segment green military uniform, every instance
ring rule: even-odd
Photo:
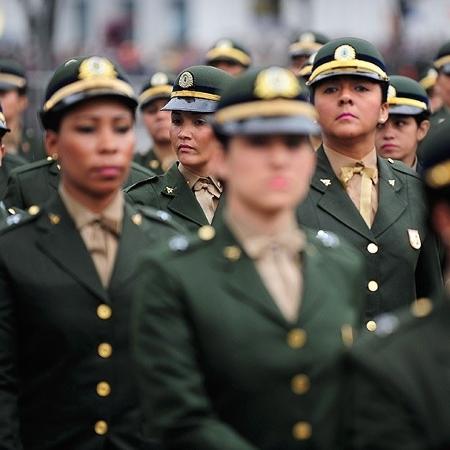
[[[438,51],[433,61],[433,65],[434,69],[438,72],[438,76],[442,73],[446,75],[450,74],[450,41],[442,45]],[[432,127],[442,122],[450,117],[450,105],[443,104],[441,108],[440,108],[432,114],[430,120]]]
[[[358,326],[363,307],[363,272],[359,253],[330,233],[306,231],[306,245],[301,251],[301,270],[303,281],[300,310],[297,319],[287,320],[259,274],[256,264],[224,215],[217,219],[215,228],[207,225],[198,229],[198,237],[177,236],[145,254],[137,287],[137,301],[134,313],[134,335],[147,432],[161,437],[164,448],[205,450],[334,449],[337,431],[336,411],[343,381],[339,357],[352,340],[352,328]],[[282,134],[307,135],[319,131],[314,119],[314,108],[307,103],[296,77],[288,69],[272,68],[248,71],[232,83],[223,95],[213,125],[217,136]]]
[[[22,209],[26,209],[33,205],[41,205],[52,196],[58,187],[60,176],[60,167],[56,160],[49,158],[24,165],[12,171],[9,176],[7,190],[4,202],[7,207],[16,207]],[[154,173],[138,164],[132,161],[130,169],[130,173],[124,185],[124,187],[134,184],[141,180],[145,180],[154,176]]]
[[[150,206],[167,211],[173,214],[175,219],[188,228],[196,230],[199,226],[208,224],[208,221],[194,193],[188,185],[185,178],[174,164],[165,175],[148,178],[128,187],[125,191],[129,200],[135,203]],[[220,98],[220,93],[233,78],[222,70],[206,66],[193,66],[183,71],[178,75],[173,88],[171,99],[164,109],[171,110],[188,111],[207,114],[214,112]],[[222,202],[222,198],[219,202],[219,209]]]
[[[426,217],[427,206],[421,181],[417,173],[398,162],[377,158],[378,176],[378,209],[370,229],[334,172],[322,146],[317,153],[317,168],[312,180],[309,194],[299,209],[299,221],[306,226],[317,229],[330,230],[346,239],[360,250],[365,259],[367,268],[366,279],[366,326],[373,331],[376,327],[375,316],[381,313],[410,303],[418,296],[427,296],[442,285],[441,271],[436,241],[428,229]],[[317,54],[309,83],[313,86],[324,77],[356,74],[376,79],[380,76],[386,77],[381,56],[371,44],[358,39],[344,38],[327,43]],[[365,68],[370,64],[370,72]]]
[[[205,64],[214,66],[223,61],[241,66],[244,71],[251,65],[252,61],[250,52],[239,42],[237,40],[228,38],[222,38],[217,40],[207,52],[205,62]]]
[[[169,100],[173,84],[175,81],[175,76],[167,72],[155,72],[143,86],[139,98],[139,107],[142,111],[149,106],[157,99],[165,99]],[[134,157],[135,162],[151,170],[158,175],[164,174],[162,163],[157,156],[154,150],[151,148],[145,153],[136,153]]]

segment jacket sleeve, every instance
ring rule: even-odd
[[[17,356],[17,323],[16,310],[13,297],[8,279],[8,275],[4,261],[0,261],[0,368],[0,448],[3,450],[21,450],[22,446],[20,442],[19,431],[18,406]]]
[[[190,319],[182,284],[170,271],[170,265],[148,258],[140,266],[135,306],[133,312],[133,348],[136,360],[145,420],[145,432],[150,436],[160,438],[164,448],[172,450],[192,449],[199,450],[255,450],[255,448],[234,430],[215,415],[211,402],[205,389],[205,382],[196,343],[195,326]]]
[[[7,191],[4,199],[4,203],[7,208],[15,207],[21,209],[26,209],[26,205],[25,205],[21,191],[21,184],[18,176],[13,171],[8,178]]]

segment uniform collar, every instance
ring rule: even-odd
[[[188,185],[191,190],[198,180],[202,178],[210,180],[220,193],[223,191],[223,185],[215,178],[211,176],[201,176],[195,173],[186,167],[181,163],[178,164],[178,169],[185,179]]]

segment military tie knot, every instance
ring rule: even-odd
[[[358,162],[353,166],[343,166],[341,169],[340,179],[343,185],[346,187],[354,175],[358,174],[362,176],[369,178],[374,185],[377,180],[377,169],[375,168],[366,167],[363,162]]]

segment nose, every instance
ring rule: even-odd
[[[177,134],[179,139],[185,140],[186,139],[191,139],[192,137],[192,127],[189,123],[185,123],[188,121],[186,121],[178,127],[178,132]]]
[[[111,127],[105,126],[100,130],[99,137],[99,150],[103,153],[115,153],[117,150],[117,140],[115,134]]]
[[[353,99],[350,86],[346,84],[343,84],[340,91],[339,104],[342,105],[349,104],[353,104]]]
[[[270,161],[274,167],[283,167],[288,164],[290,160],[289,155],[290,151],[284,143],[280,141],[272,143],[270,150]]]
[[[390,140],[394,138],[394,132],[393,134],[394,128],[390,122],[391,121],[387,121],[384,125],[383,123],[383,127],[381,132],[383,133],[383,139],[386,140]]]

